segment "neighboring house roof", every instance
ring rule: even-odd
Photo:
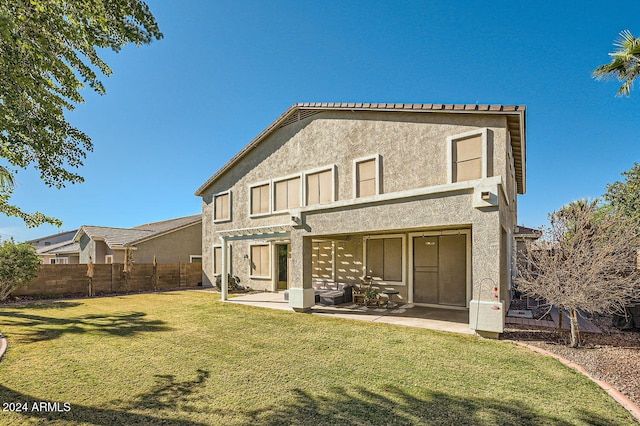
[[[122,248],[181,229],[182,228],[193,225],[201,221],[201,214],[196,215],[147,224],[132,228],[122,228],[91,226],[82,226],[75,235],[73,241],[78,242],[83,233],[95,240],[103,240],[111,249],[116,248]]]
[[[535,240],[542,236],[542,231],[538,229],[529,228],[524,226],[516,226],[515,232],[514,234],[515,238],[523,239],[527,238]]]
[[[526,158],[525,140],[526,130],[526,107],[522,105],[512,106],[503,105],[453,104],[421,104],[375,103],[297,103],[292,106],[264,130],[210,178],[195,192],[195,196],[202,196],[205,190],[227,171],[236,164],[270,134],[281,127],[303,120],[323,111],[335,110],[348,111],[387,111],[420,113],[502,114],[507,116],[507,124],[510,132],[513,152],[518,193],[525,194],[526,186],[525,176]]]
[[[35,251],[39,255],[43,255],[66,254],[78,254],[80,249],[80,245],[72,240],[69,240],[39,248]]]
[[[56,234],[54,234],[47,236],[25,241],[25,243],[34,245],[39,242],[51,239],[59,238],[63,236],[68,236],[68,240],[71,240],[76,233],[77,233],[77,229],[73,229],[75,230],[61,232]]]

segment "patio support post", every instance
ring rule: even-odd
[[[292,232],[291,237],[291,280],[289,290],[289,306],[297,312],[308,312],[315,303],[315,292],[312,286],[312,278],[311,274],[312,268],[312,243],[310,237],[304,237],[302,232]]]
[[[222,245],[221,250],[221,300],[226,302],[228,293],[228,280],[227,261],[228,251],[227,242],[225,237],[220,237]]]

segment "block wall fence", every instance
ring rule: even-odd
[[[38,276],[27,285],[19,288],[13,292],[10,296],[39,296],[88,295],[90,283],[93,295],[115,293],[173,289],[198,287],[202,281],[202,263],[169,263],[157,265],[157,278],[154,284],[153,273],[153,264],[133,264],[126,280],[123,264],[115,263],[113,264],[93,264],[94,271],[92,280],[87,276],[88,264],[79,264],[41,265]]]

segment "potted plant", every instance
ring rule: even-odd
[[[365,306],[368,306],[369,302],[371,302],[377,306],[379,301],[379,290],[371,285],[371,283],[369,283],[369,284],[365,291],[364,292],[364,298]]]

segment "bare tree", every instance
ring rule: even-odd
[[[543,230],[543,237],[540,241],[530,244],[525,251],[518,271],[517,286],[523,293],[543,298],[548,304],[566,308],[570,312],[571,336],[570,347],[577,347],[580,343],[578,319],[579,312],[608,314],[624,312],[625,305],[640,295],[640,276],[637,263],[638,243],[638,229],[621,216],[601,209],[596,201],[579,200],[550,215],[550,225]]]

